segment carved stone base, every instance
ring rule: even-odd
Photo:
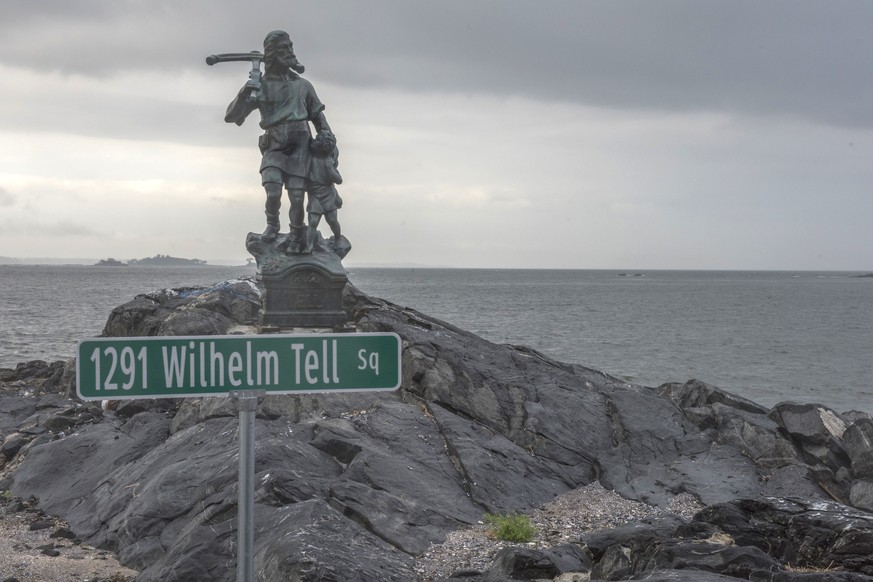
[[[344,275],[339,278],[315,265],[299,265],[291,268],[281,276],[275,277],[261,275],[261,280],[264,286],[263,306],[259,314],[259,324],[266,327],[290,328],[295,327],[328,327],[345,326],[347,318],[342,308],[342,292],[348,278]]]
[[[261,235],[250,232],[247,239],[247,249],[256,259],[258,266],[258,278],[263,288],[262,308],[259,313],[259,324],[265,328],[323,327],[336,328],[346,327],[347,317],[342,308],[342,291],[348,281],[347,274],[338,256],[332,252],[327,252],[318,247],[310,254],[285,254],[281,237],[275,241],[264,241]]]

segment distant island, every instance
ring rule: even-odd
[[[106,259],[102,259],[97,262],[94,266],[126,266],[126,263],[117,260],[113,258]]]
[[[203,266],[207,265],[207,261],[199,259],[188,259],[159,254],[155,256],[142,259],[132,259],[128,261],[128,265],[143,266]]]

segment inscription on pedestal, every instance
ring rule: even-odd
[[[298,327],[334,327],[346,325],[346,315],[342,308],[342,292],[347,280],[346,274],[336,275],[322,272],[308,264],[292,268],[276,277],[261,273],[261,280],[264,286],[264,301],[260,316],[260,323],[264,326],[283,328]]]
[[[262,236],[251,232],[247,241],[247,247],[257,260],[259,268],[258,276],[264,291],[262,307],[259,316],[260,325],[274,328],[323,327],[337,328],[346,326],[347,317],[342,308],[342,293],[348,278],[339,258],[333,253],[316,248],[315,252],[307,255],[287,255],[280,250],[283,240],[264,241]]]

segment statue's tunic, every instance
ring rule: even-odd
[[[266,182],[268,176],[276,176],[274,171],[263,172],[268,168],[275,168],[281,171],[286,180],[290,177],[298,177],[301,188],[309,168],[309,145],[311,137],[309,122],[314,119],[323,111],[324,107],[310,82],[289,71],[285,76],[269,75],[262,79],[256,103],[242,102],[241,93],[228,108],[227,121],[239,123],[256,108],[261,112],[260,126],[266,131],[259,139],[260,150],[263,155],[260,170]]]
[[[262,82],[258,98],[258,108],[261,113],[260,126],[267,131],[259,140],[260,149],[263,155],[260,170],[270,167],[276,167],[288,176],[306,177],[309,166],[309,145],[311,137],[309,122],[325,109],[317,96],[315,90],[310,82],[296,75],[289,74],[288,79],[266,77]]]

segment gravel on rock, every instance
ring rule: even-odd
[[[0,496],[0,580],[13,579],[19,582],[48,582],[77,580],[85,582],[132,582],[137,575],[136,571],[121,566],[111,552],[94,548],[83,543],[74,536],[65,522],[44,515],[27,501]]]
[[[614,528],[646,518],[667,514],[674,514],[688,520],[704,506],[691,494],[680,494],[672,499],[665,510],[639,502],[625,499],[595,482],[586,486],[571,490],[531,513],[530,518],[537,531],[533,540],[525,544],[513,543],[499,540],[490,535],[490,528],[483,523],[450,533],[442,544],[433,545],[416,561],[416,571],[422,581],[427,582],[449,577],[454,573],[464,571],[484,572],[488,569],[498,552],[505,547],[519,546],[537,549],[547,549],[554,546],[578,541],[583,535],[599,530]]]

